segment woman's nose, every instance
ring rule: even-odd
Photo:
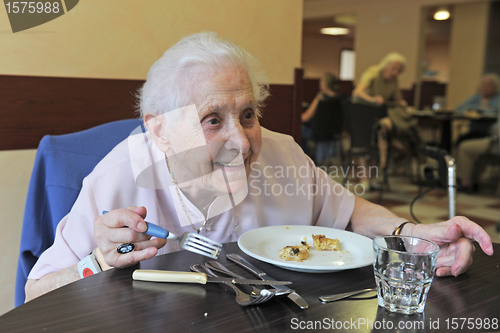
[[[239,150],[244,155],[250,148],[250,143],[243,127],[239,124],[234,124],[231,128],[226,130],[226,135],[225,148],[229,150],[231,149],[235,149]]]

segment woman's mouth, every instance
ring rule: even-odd
[[[217,164],[224,167],[237,167],[242,165],[245,163],[228,163],[216,162],[216,164]]]
[[[230,172],[244,170],[245,168],[245,164],[248,158],[247,156],[247,159],[243,159],[240,157],[230,161],[226,162],[225,160],[224,162],[220,161],[214,162],[214,166],[223,169],[224,172]]]

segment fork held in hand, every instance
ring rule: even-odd
[[[149,222],[146,222],[148,229],[144,233],[148,235],[153,236],[170,240],[178,240],[182,249],[186,250],[206,256],[215,259],[217,259],[222,246],[223,245],[208,238],[192,232],[185,232],[182,236],[178,236],[172,233],[167,230]]]
[[[179,241],[180,247],[183,249],[209,257],[216,260],[222,247],[222,244],[193,232],[186,232],[182,235],[178,236],[159,226],[145,221],[147,225],[147,230],[143,233],[145,234],[159,238]],[[103,211],[103,215],[109,212],[107,211]]]

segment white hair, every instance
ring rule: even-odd
[[[390,64],[395,63],[393,62],[398,62],[402,64],[401,72],[403,72],[406,66],[406,62],[407,62],[406,58],[402,55],[396,52],[392,52],[383,57],[379,64],[380,69],[384,69],[385,68]]]
[[[231,65],[241,65],[246,71],[251,81],[254,95],[257,103],[257,115],[260,116],[259,108],[263,106],[263,102],[269,95],[269,86],[267,76],[260,66],[260,62],[247,52],[227,39],[221,39],[215,32],[202,32],[185,37],[165,52],[162,57],[153,64],[148,72],[147,79],[138,94],[138,105],[140,113],[143,120],[146,114],[157,115],[183,107],[192,102],[193,95],[190,89],[186,89],[187,73],[197,66],[213,68],[224,67]]]
[[[495,94],[500,92],[500,76],[495,73],[486,73],[482,76],[482,80],[483,79],[487,78],[490,79],[495,88]]]

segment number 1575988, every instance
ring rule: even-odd
[[[15,14],[19,13],[23,14],[28,13],[32,14],[37,13],[41,14],[42,12],[47,14],[52,13],[57,13],[61,10],[59,2],[43,2],[39,1],[37,2],[9,2],[5,3],[8,14]]]
[[[495,330],[499,328],[499,319],[497,318],[489,319],[491,318],[448,318],[444,321],[446,322],[447,329],[451,329],[455,330],[460,329],[460,330],[469,329],[481,330],[482,329],[487,330],[491,329],[495,329]]]

